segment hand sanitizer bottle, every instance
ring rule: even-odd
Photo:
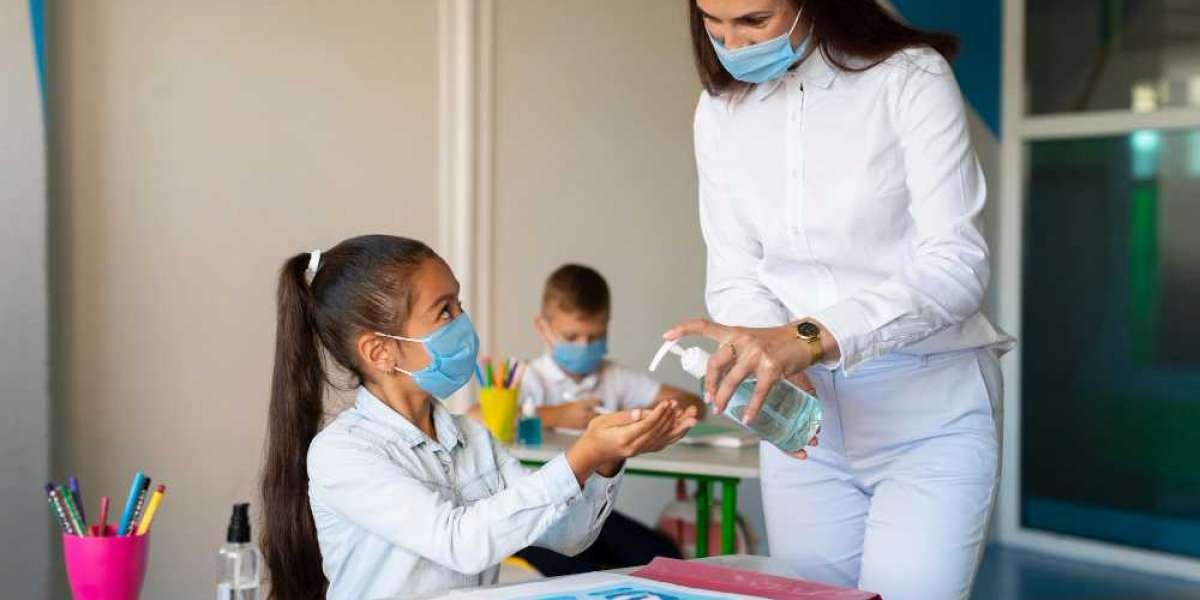
[[[726,406],[724,414],[756,433],[763,439],[787,453],[793,453],[803,448],[815,435],[822,421],[822,410],[818,399],[786,380],[780,380],[768,393],[757,415],[747,425],[741,422],[753,394],[757,379],[751,375],[739,384]],[[654,372],[664,357],[669,353],[679,356],[682,368],[700,381],[700,386],[703,390],[709,353],[699,347],[681,348],[676,341],[666,341],[658,351],[648,369]]]
[[[258,548],[251,542],[250,527],[247,503],[234,504],[227,532],[227,541],[220,549],[218,555],[218,575],[217,600],[259,600],[262,558]]]
[[[521,416],[518,422],[518,430],[517,435],[519,443],[526,446],[540,446],[542,442],[542,424],[532,399],[528,398],[523,403]]]

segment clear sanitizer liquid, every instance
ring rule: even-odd
[[[262,575],[262,557],[256,546],[251,542],[248,504],[243,503],[234,505],[227,533],[227,542],[218,550],[217,565],[218,570],[216,596],[216,600],[259,600]]]
[[[785,380],[778,382],[768,393],[757,415],[748,423],[742,423],[742,419],[749,405],[757,380],[751,375],[740,384],[726,406],[723,413],[785,452],[792,453],[804,448],[816,434],[822,420],[822,411],[819,399]],[[655,371],[668,352],[679,356],[683,370],[700,380],[703,391],[709,353],[700,348],[680,348],[676,342],[668,341],[659,350],[650,366],[650,371]]]

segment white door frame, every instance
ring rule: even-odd
[[[481,355],[491,354],[494,326],[492,311],[492,169],[494,0],[437,0],[439,90],[438,99],[438,200],[439,223],[438,250],[454,271],[462,287],[462,298],[481,338]],[[449,400],[450,409],[462,412],[469,406],[477,388],[473,383]]]
[[[1027,116],[1025,109],[1025,0],[1005,0],[1001,153],[999,197],[999,236],[996,255],[997,308],[1001,327],[1019,337],[1021,331],[1022,265],[1027,143],[1036,140],[1069,137],[1088,137],[1126,134],[1142,129],[1167,129],[1200,128],[1200,109],[1172,109],[1140,114],[1126,111],[1111,111],[1077,114]],[[1003,472],[998,502],[998,535],[1001,543],[1060,556],[1184,578],[1200,580],[1200,560],[1026,528],[1020,524],[1020,426],[1021,348],[1020,344],[1004,359],[1005,395]]]

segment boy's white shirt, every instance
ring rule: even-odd
[[[521,384],[520,403],[531,400],[535,406],[552,406],[578,400],[591,399],[601,400],[600,408],[606,411],[614,411],[645,407],[652,404],[663,385],[644,372],[622,366],[605,358],[598,369],[577,382],[553,360],[549,354],[545,354],[531,362]]]

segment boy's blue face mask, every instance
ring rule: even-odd
[[[783,73],[808,52],[812,41],[811,30],[794,50],[791,44],[790,37],[799,22],[802,12],[802,8],[787,33],[763,42],[730,50],[710,34],[710,40],[720,62],[727,72],[736,79],[747,83],[758,84],[771,80]]]
[[[586,375],[595,371],[607,353],[607,338],[602,338],[587,344],[578,344],[561,341],[555,343],[553,347],[553,358],[557,364],[565,370],[575,375]]]
[[[463,312],[449,323],[423,338],[412,338],[375,332],[380,336],[403,341],[422,343],[430,357],[430,362],[425,368],[411,372],[396,367],[397,370],[410,376],[421,389],[440,399],[444,400],[467,384],[475,371],[479,347],[479,338],[467,313]]]

